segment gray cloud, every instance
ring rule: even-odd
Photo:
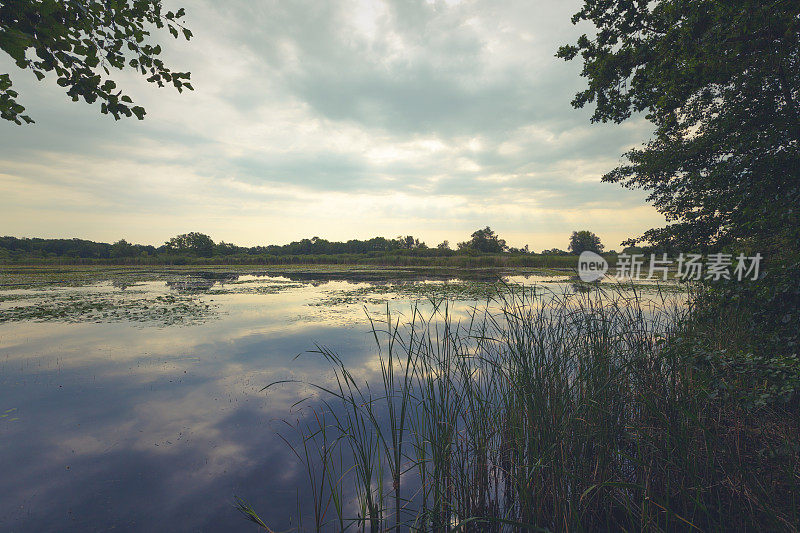
[[[615,208],[632,234],[659,222],[651,210],[642,212],[643,194],[598,182],[626,149],[645,140],[651,131],[642,119],[623,126],[589,125],[588,110],[573,110],[568,102],[582,85],[578,66],[554,59],[555,49],[587,29],[573,27],[568,20],[579,2],[468,0],[228,1],[202,0],[189,8],[189,24],[197,37],[187,44],[163,38],[168,65],[192,71],[196,92],[181,95],[149,86],[131,73],[114,76],[149,111],[146,121],[114,121],[83,104],[72,104],[52,81],[41,84],[0,57],[0,71],[10,73],[37,125],[23,128],[0,123],[0,186],[8,189],[0,221],[17,232],[42,234],[42,225],[20,221],[40,211],[70,213],[66,223],[50,231],[87,231],[87,220],[108,215],[106,232],[121,231],[134,215],[151,215],[182,230],[211,213],[225,215],[225,239],[241,242],[285,241],[329,228],[332,236],[417,230],[455,241],[464,227],[504,223],[524,235],[526,219],[549,218],[563,234],[572,230],[573,219],[558,210]],[[178,230],[152,223],[132,238],[158,242]],[[258,216],[274,230],[269,236],[254,229]],[[617,234],[622,230],[599,218],[594,226]],[[343,206],[345,213],[325,215],[320,206]]]

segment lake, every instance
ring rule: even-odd
[[[375,372],[376,344],[369,316],[381,320],[389,310],[395,317],[407,317],[415,302],[429,310],[429,298],[450,298],[454,315],[466,317],[500,287],[498,279],[511,284],[539,285],[555,293],[572,290],[568,275],[562,272],[513,271],[437,272],[346,268],[294,269],[263,271],[209,269],[55,268],[30,270],[5,268],[0,279],[0,434],[0,529],[7,531],[96,531],[108,529],[154,531],[255,530],[235,509],[235,495],[245,499],[275,531],[290,527],[299,510],[305,513],[306,472],[278,433],[292,433],[285,423],[307,415],[294,403],[313,391],[306,386],[289,384],[263,390],[268,383],[285,380],[324,382],[331,377],[330,365],[311,351],[320,344],[337,353],[356,374],[367,378]]]

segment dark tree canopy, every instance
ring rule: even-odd
[[[643,147],[626,153],[627,163],[606,174],[602,180],[651,191],[649,199],[668,220],[669,226],[649,231],[628,243],[643,241],[667,247],[683,246],[706,250],[744,243],[763,250],[778,250],[796,246],[800,229],[800,115],[800,3],[796,0],[656,0],[587,0],[572,21],[590,20],[597,28],[595,37],[581,36],[576,44],[560,47],[558,56],[568,60],[581,56],[588,87],[572,100],[575,108],[594,103],[593,121],[623,121],[641,110],[656,127],[654,138]]]
[[[408,235],[406,236],[398,236],[396,240],[399,244],[400,248],[409,250],[418,249],[423,249],[428,248],[426,244],[413,236]]]
[[[586,230],[582,230],[580,231],[573,231],[571,235],[568,251],[573,254],[580,254],[585,251],[590,251],[598,254],[602,253],[604,247],[601,243],[600,238],[593,232]]]
[[[553,248],[551,249],[546,249],[541,252],[542,255],[547,255],[560,256],[569,255],[569,252],[557,248]]]
[[[124,239],[122,239],[112,244],[110,250],[110,256],[113,258],[117,258],[132,257],[136,255],[137,251],[135,247]]]
[[[164,244],[168,251],[179,253],[185,253],[187,252],[202,256],[212,256],[215,245],[213,240],[207,235],[197,232],[192,232],[187,234],[182,234],[172,238]]]
[[[458,244],[459,251],[469,249],[484,253],[500,253],[507,249],[506,241],[500,238],[488,225],[487,227],[476,231],[471,235],[471,240]]]
[[[189,73],[171,71],[159,57],[162,47],[152,41],[150,30],[167,28],[175,39],[181,35],[188,40],[193,34],[183,26],[184,9],[162,12],[161,0],[0,0],[0,48],[12,57],[18,67],[31,70],[40,81],[54,73],[58,84],[66,89],[67,95],[74,101],[81,99],[90,104],[101,100],[101,113],[113,115],[115,119],[133,116],[142,119],[146,113],[142,107],[134,105],[132,99],[117,88],[116,83],[108,77],[112,69],[132,68],[160,87],[170,84],[180,91],[184,88],[192,90]],[[12,87],[11,76],[0,73],[0,117],[18,124],[33,122],[17,99],[19,95]]]

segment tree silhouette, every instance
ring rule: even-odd
[[[580,231],[573,231],[571,235],[568,251],[573,254],[579,254],[585,251],[591,251],[599,254],[602,253],[604,247],[601,243],[600,238],[593,232],[586,230]]]
[[[459,243],[459,251],[467,248],[484,253],[500,253],[507,249],[506,241],[502,239],[488,226],[474,232],[471,236],[471,240],[464,243]]]
[[[108,77],[112,69],[136,71],[160,87],[170,83],[179,91],[193,88],[189,81],[191,73],[171,71],[159,57],[162,52],[161,46],[151,41],[151,30],[167,28],[175,39],[181,35],[188,40],[193,34],[183,26],[184,9],[163,12],[161,0],[69,0],[14,0],[0,2],[0,49],[9,54],[19,68],[31,70],[40,81],[54,72],[58,85],[67,89],[67,95],[74,101],[81,99],[90,104],[100,99],[102,114],[112,114],[115,119],[134,115],[141,120],[146,113],[142,107],[133,105],[132,99],[118,90],[115,82]],[[12,87],[10,74],[0,74],[0,117],[18,124],[34,122],[17,99],[19,95]]]

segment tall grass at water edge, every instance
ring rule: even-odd
[[[673,294],[649,300],[634,292],[553,293],[530,288],[509,291],[464,316],[445,300],[414,308],[406,318],[389,314],[373,326],[380,368],[373,380],[354,375],[338,355],[321,345],[314,353],[328,361],[336,378],[329,384],[313,384],[320,397],[285,439],[307,471],[309,491],[299,512],[300,529],[371,531],[440,531],[729,530],[798,529],[798,468],[795,455],[778,453],[788,437],[786,423],[758,414],[759,420],[710,398],[689,356],[675,349],[692,309]],[[241,501],[240,508],[252,521],[261,522],[254,510]]]

